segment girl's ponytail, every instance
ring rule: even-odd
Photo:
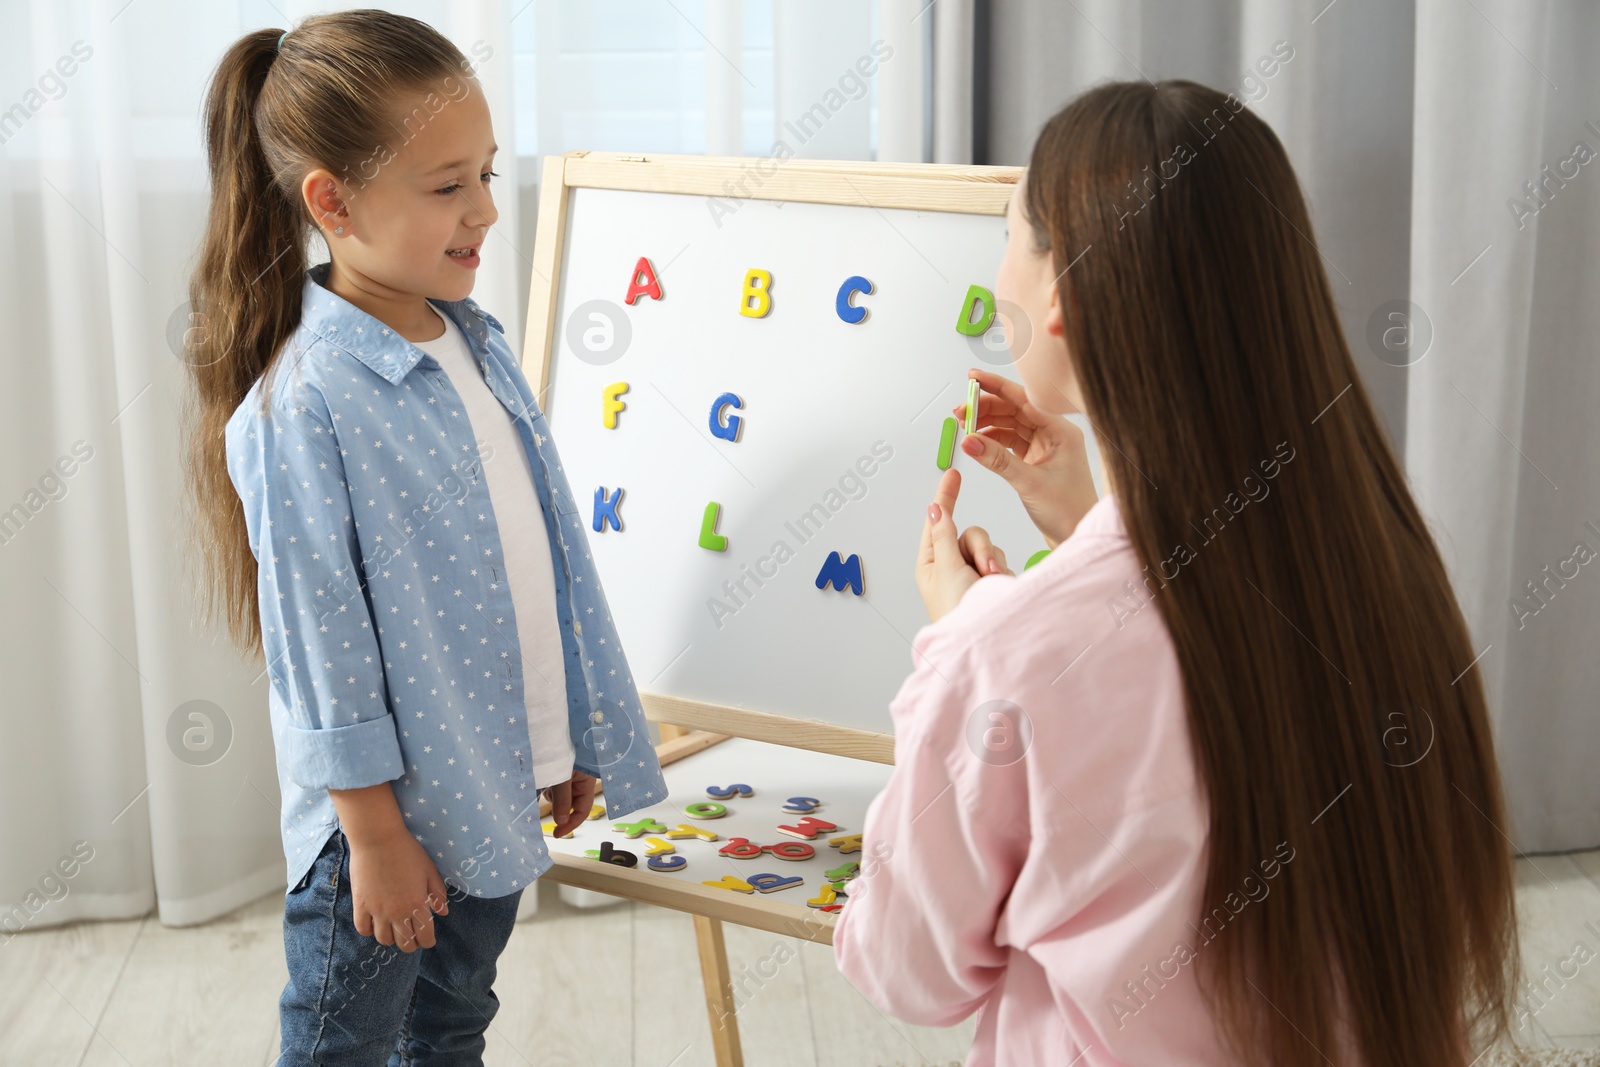
[[[205,568],[202,612],[208,622],[220,614],[236,644],[250,655],[261,647],[256,570],[240,500],[227,470],[226,424],[257,381],[268,375],[300,321],[312,219],[299,190],[306,175],[319,168],[341,176],[351,196],[375,176],[369,164],[405,147],[384,143],[405,133],[411,96],[437,92],[456,100],[475,68],[448,39],[418,20],[378,10],[356,10],[313,16],[288,33],[275,29],[252,31],[229,47],[214,74],[205,104],[204,125],[211,193],[207,222],[190,287],[190,318],[182,349],[194,388],[192,413],[185,421],[183,450],[200,556]],[[270,377],[261,390],[263,407],[270,403]]]
[[[218,412],[216,445],[225,422],[298,324],[306,256],[307,218],[298,202],[278,182],[257,128],[256,110],[268,73],[278,57],[279,30],[260,30],[244,36],[226,52],[213,78],[205,107],[205,139],[212,196],[198,264],[190,286],[191,326],[184,338],[184,354],[194,373],[203,407]]]
[[[270,68],[278,57],[279,30],[259,30],[246,35],[229,48],[214,74],[205,104],[204,131],[212,196],[198,259],[189,287],[189,323],[181,348],[194,388],[195,412],[186,422],[185,461],[192,502],[197,506],[201,553],[211,572],[205,614],[221,613],[234,642],[250,650],[260,645],[256,568],[241,504],[228,472],[225,451],[226,424],[258,378],[264,374],[300,321],[307,223],[298,203],[288,197],[275,178],[255,122],[255,111]]]

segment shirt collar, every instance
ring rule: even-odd
[[[1074,529],[1071,537],[1105,537],[1127,539],[1127,534],[1116,498],[1113,494],[1108,493],[1100,498],[1084,515]]]
[[[304,281],[301,327],[357,359],[393,385],[398,385],[426,353],[388,326],[325,287],[331,263],[325,262],[309,268]],[[494,320],[469,297],[459,301],[429,300],[432,305],[450,318],[468,340],[476,358],[483,358],[488,345],[488,324]]]

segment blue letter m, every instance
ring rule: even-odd
[[[852,554],[846,559],[842,559],[837,551],[832,551],[818,573],[815,584],[818,589],[826,588],[830,584],[837,590],[842,590],[848,585],[855,595],[861,596],[863,588],[863,581],[861,561],[859,554]]]

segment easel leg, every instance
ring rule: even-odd
[[[700,915],[693,915],[710,1025],[712,1042],[718,1067],[744,1067],[730,973],[726,955],[722,923],[718,920]]]

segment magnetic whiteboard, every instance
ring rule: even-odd
[[[992,288],[1004,244],[1003,216],[764,200],[737,201],[717,218],[705,196],[579,187],[569,191],[544,406],[638,689],[655,693],[888,733],[888,703],[913,666],[909,642],[928,619],[912,578],[917,544],[939,475],[936,454],[943,420],[964,397],[967,367],[980,366],[1014,377],[998,323],[985,338],[966,338],[954,328],[970,284]],[[954,464],[964,476],[955,522],[988,528],[1016,573],[1043,542],[1008,486],[957,449]],[[815,586],[819,570],[831,552],[862,556],[863,595]],[[762,319],[739,314],[746,270],[770,271],[772,308]],[[870,312],[861,324],[846,324],[834,310],[838,289],[853,274],[869,279],[875,290],[854,299]],[[593,532],[591,500],[599,486],[622,491],[620,531]],[[710,433],[713,402],[728,391],[742,399],[736,443]],[[651,259],[663,297],[622,303],[640,256]],[[702,514],[708,502],[718,501],[725,552],[699,547]],[[602,425],[602,388],[620,380],[629,384],[615,430]]]

